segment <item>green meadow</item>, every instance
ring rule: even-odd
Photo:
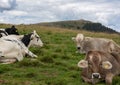
[[[112,39],[117,43],[120,45],[120,35],[114,34],[101,33],[91,32],[76,30],[65,29],[61,28],[47,27],[36,25],[19,25],[15,27],[18,29],[18,30],[20,34],[26,34],[31,32],[34,30],[36,30],[44,44],[44,46],[40,48],[38,47],[31,47],[30,49],[34,54],[38,55],[38,58],[34,59],[36,58],[25,57],[22,62],[17,62],[13,64],[6,65],[4,64],[0,64],[0,85],[90,85],[88,84],[83,82],[83,81],[80,74],[81,73],[81,69],[77,67],[77,63],[86,56],[78,53],[76,53],[76,45],[72,39],[70,39],[78,34],[76,33],[82,33],[86,36],[95,37],[99,37]],[[118,76],[116,76],[113,80],[113,85],[120,85],[120,77]],[[0,25],[1,28],[10,27],[9,25]],[[105,83],[103,82],[101,82],[96,85],[105,85]]]

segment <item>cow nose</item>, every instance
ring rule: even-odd
[[[92,76],[92,78],[98,78],[96,79],[100,78],[100,74],[98,73],[93,73]]]
[[[78,50],[82,49],[80,48],[82,47],[77,47]]]

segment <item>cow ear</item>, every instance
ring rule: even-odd
[[[102,67],[105,69],[111,69],[112,68],[112,64],[108,61],[104,61],[103,63],[102,61]]]
[[[113,42],[111,41],[107,44],[109,44],[110,50],[109,49],[110,53],[113,51],[114,51],[115,47]]]
[[[33,38],[36,34],[36,30],[33,30],[32,35]]]
[[[33,32],[30,39],[33,40],[35,36],[35,33]]]
[[[75,37],[72,37],[72,40],[75,41]]]
[[[83,68],[87,68],[88,66],[88,61],[84,60],[82,60],[78,62],[78,67]]]
[[[34,30],[33,32],[35,35],[36,31],[36,30]]]
[[[31,36],[30,40],[33,40],[34,38],[35,37]]]
[[[84,39],[84,35],[83,34],[79,34],[80,40],[83,41]]]

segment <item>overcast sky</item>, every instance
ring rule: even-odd
[[[76,20],[83,19],[95,22],[99,22],[106,26],[110,27],[120,32],[120,0],[0,0],[0,23],[4,23],[21,24],[26,24],[44,22],[58,21],[69,20]]]

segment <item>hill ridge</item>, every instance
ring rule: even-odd
[[[103,25],[102,24],[98,22],[94,22],[82,19],[78,20],[73,20],[61,21],[51,22],[37,23],[40,25],[45,26],[58,27],[70,29],[83,30],[85,30],[95,32],[100,32],[111,33],[115,33],[120,34],[120,33],[114,30],[113,29]]]

